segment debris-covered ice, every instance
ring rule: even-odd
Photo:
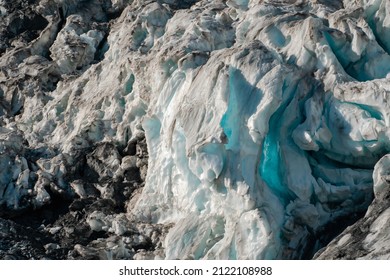
[[[33,226],[36,234],[49,236],[36,254],[36,258],[169,259],[293,259],[310,258],[344,229],[363,216],[371,202],[381,208],[365,215],[376,215],[367,232],[360,258],[386,258],[376,240],[388,240],[384,225],[388,219],[384,194],[389,186],[390,114],[388,99],[390,91],[390,6],[389,0],[341,1],[323,0],[277,1],[233,0],[167,1],[53,0],[35,1],[0,1],[0,216],[8,227]],[[25,252],[0,250],[0,257],[14,258],[29,258]],[[349,231],[337,239],[341,247],[357,239]],[[29,239],[20,237],[31,246]]]

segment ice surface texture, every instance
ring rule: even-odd
[[[390,182],[390,158],[387,154],[379,161],[375,167],[374,174],[374,186],[375,198],[364,217],[346,229],[326,247],[316,253],[315,258],[321,259],[390,259],[389,250],[389,246],[390,237],[389,233],[390,221],[390,190],[389,186]]]
[[[386,11],[389,1],[378,1],[345,8],[325,2],[303,1],[266,1],[260,4],[255,1],[230,1],[226,3],[201,1],[189,10],[176,13],[168,22],[165,33],[155,47],[170,64],[153,95],[143,124],[148,142],[150,161],[146,186],[133,212],[138,217],[160,223],[174,223],[165,241],[166,258],[250,259],[300,258],[310,255],[310,249],[319,246],[328,226],[366,208],[372,199],[372,171],[376,162],[389,151],[389,106],[387,100],[390,89],[390,82],[386,77],[390,71],[390,58],[386,44]],[[165,51],[173,42],[180,54]],[[200,14],[190,22],[181,20],[196,13]],[[228,43],[227,38],[234,38],[231,43],[221,48],[219,41]],[[199,53],[209,57],[198,62]],[[204,9],[208,3],[215,9]],[[214,32],[221,27],[225,32]]]
[[[85,191],[73,175],[78,167],[80,153],[100,143],[111,143],[120,150],[144,132],[147,141],[149,160],[145,187],[127,203],[127,219],[136,222],[162,224],[170,227],[160,251],[134,258],[199,259],[293,259],[309,257],[333,236],[338,223],[366,210],[376,192],[389,186],[383,175],[389,168],[388,160],[382,159],[390,150],[390,110],[388,100],[390,89],[390,6],[389,0],[355,1],[298,0],[161,1],[73,1],[53,1],[59,12],[50,12],[45,7],[50,0],[41,1],[38,11],[47,18],[47,25],[31,43],[11,48],[0,58],[0,86],[2,125],[0,132],[1,170],[0,200],[6,213],[31,207],[38,208],[50,203],[51,194],[85,197]],[[124,180],[126,167],[132,159],[123,157],[115,150],[106,154],[100,150],[86,158],[87,164],[94,167],[100,179]],[[87,218],[92,229],[110,228],[110,224],[96,213]],[[115,21],[107,22],[114,13],[122,13]],[[24,153],[33,150],[36,156],[25,158]],[[5,5],[0,11],[4,16],[8,11]],[[104,170],[99,167],[101,161],[105,162]]]

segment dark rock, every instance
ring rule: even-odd
[[[46,259],[51,257],[50,254],[46,254],[45,251],[44,245],[53,241],[50,237],[46,236],[37,230],[19,225],[11,221],[0,218],[0,259],[12,259],[16,260],[31,259]]]
[[[98,174],[98,178],[91,178],[91,182],[98,181],[102,181],[111,179],[114,177],[120,166],[121,161],[121,157],[116,148],[113,144],[107,143],[103,143],[98,146],[91,154],[87,155],[87,163],[89,168],[96,174]]]

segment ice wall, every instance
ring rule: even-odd
[[[388,163],[383,158],[389,153],[390,31],[389,1],[276,0],[126,1],[93,0],[87,1],[44,1],[38,2],[35,12],[46,18],[38,36],[27,44],[15,39],[0,60],[0,205],[4,214],[50,205],[53,197],[86,197],[90,186],[103,199],[112,198],[116,184],[129,184],[125,173],[131,169],[147,169],[146,185],[126,197],[126,215],[93,213],[86,218],[91,230],[113,232],[119,236],[115,242],[123,258],[210,259],[294,259],[309,257],[320,247],[351,217],[366,210],[373,197],[373,168],[377,164],[375,182],[383,182],[376,174],[385,174]],[[156,250],[143,254],[124,250],[126,226],[138,223],[160,224],[168,234],[159,236],[144,227],[156,244],[164,239]],[[145,132],[149,158],[141,151],[138,159],[130,150]],[[86,178],[83,168],[95,168],[97,179]],[[10,12],[8,6],[2,4],[1,16]],[[377,183],[379,189],[387,184]]]
[[[165,242],[166,258],[251,259],[300,258],[309,255],[312,247],[321,246],[321,236],[329,225],[357,212],[364,211],[372,199],[372,169],[376,162],[389,151],[389,107],[388,103],[390,62],[385,36],[387,1],[373,1],[349,8],[322,2],[269,1],[260,4],[255,1],[232,1],[215,4],[203,1],[184,12],[190,15],[207,3],[217,8],[199,17],[176,39],[179,46],[185,43],[181,57],[172,59],[173,68],[167,75],[158,92],[152,96],[148,112],[143,124],[146,134],[150,155],[147,184],[133,212],[137,217],[159,223],[173,223]],[[221,50],[209,41],[226,41],[224,33],[213,34],[215,27],[222,25],[231,29],[234,42]],[[179,12],[168,22],[167,31],[160,41],[166,43],[172,30],[180,31]],[[207,62],[197,59],[200,53],[208,57]],[[196,40],[191,37],[191,32],[199,32]]]

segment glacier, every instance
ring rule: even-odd
[[[203,66],[185,70],[181,67],[183,58],[177,60],[177,69],[165,80],[160,92],[152,99],[144,124],[151,159],[145,188],[133,212],[135,216],[159,223],[175,223],[165,240],[166,258],[249,259],[299,258],[314,246],[307,241],[321,235],[325,227],[338,219],[362,210],[370,203],[372,187],[372,169],[375,163],[389,151],[389,109],[387,101],[388,88],[389,54],[376,40],[375,33],[366,21],[376,14],[368,15],[355,7],[334,12],[322,4],[304,3],[299,8],[294,1],[260,5],[254,1],[242,4],[231,1],[219,11],[234,14],[236,18],[230,23],[236,31],[234,44],[228,50],[206,49],[213,53]],[[199,20],[201,24],[207,20],[217,25],[220,18],[216,13]],[[387,3],[383,2],[375,13],[381,14]],[[363,8],[368,11],[374,3],[367,3]],[[297,15],[294,9],[298,9],[302,12]],[[166,43],[165,34],[161,41]],[[186,40],[185,33],[181,39]]]
[[[1,217],[24,215],[25,211],[44,209],[59,200],[82,202],[84,207],[70,204],[75,213],[85,207],[83,230],[89,237],[100,234],[106,238],[74,245],[74,251],[83,257],[149,259],[295,259],[310,258],[346,227],[365,214],[373,199],[375,204],[389,186],[390,120],[390,2],[386,0],[362,0],[346,1],[318,0],[140,1],[94,0],[88,1],[45,0],[34,2],[33,16],[48,23],[29,43],[23,38],[4,40],[0,60],[0,195]],[[388,248],[387,235],[375,234],[389,215],[382,211],[372,211],[379,217],[364,242],[377,250],[376,255],[363,252],[360,258],[382,256],[381,248]],[[69,235],[69,230],[60,222],[45,226],[46,233]],[[109,211],[108,202],[119,197],[121,210]],[[0,6],[1,17],[6,17],[12,10],[2,1]],[[104,207],[86,202],[91,196],[105,201]],[[376,248],[375,238],[383,238],[383,246]],[[124,187],[129,194],[116,193]]]

